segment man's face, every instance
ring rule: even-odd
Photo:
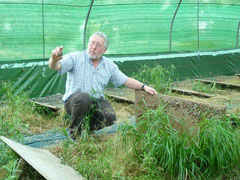
[[[97,60],[101,58],[102,54],[104,54],[106,51],[107,50],[104,45],[104,39],[101,37],[96,35],[91,38],[90,38],[88,45],[88,51],[87,49],[88,54],[92,60]]]

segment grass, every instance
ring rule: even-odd
[[[193,129],[175,128],[174,125],[174,121],[170,121],[169,115],[165,112],[164,107],[159,107],[156,111],[149,109],[143,114],[137,127],[138,130],[128,125],[122,128],[123,134],[123,141],[125,145],[130,143],[133,148],[136,159],[141,162],[141,168],[146,170],[147,174],[153,179],[159,176],[162,176],[166,178],[189,179],[212,179],[231,174],[237,171],[239,176],[240,170],[240,132],[234,128],[227,117],[221,120],[213,118],[211,119],[203,119],[198,125],[199,130],[197,134],[193,134]]]
[[[3,104],[0,110],[3,119],[1,124],[2,128],[10,128],[8,129],[16,128],[15,130],[17,134],[34,134],[48,130],[54,128],[64,126],[64,122],[61,120],[62,116],[53,113],[47,108],[41,107],[33,103],[28,100],[28,96],[22,91],[18,91],[16,87],[15,89],[13,84],[9,83],[2,82],[0,91],[3,95],[1,100]],[[2,131],[2,133],[8,133],[7,129]],[[15,127],[11,127],[11,125],[14,126]]]
[[[47,115],[45,114],[46,110],[37,106],[29,101],[27,95],[23,92],[18,92],[11,83],[1,82],[1,94],[3,94],[1,101],[2,103],[0,109],[0,115],[1,113],[0,120],[0,136],[4,136],[19,142],[23,141],[24,135],[34,134],[59,126],[60,123],[63,127],[62,121],[58,122],[60,118],[53,114]],[[2,179],[2,175],[8,179],[14,179],[17,171],[16,168],[19,158],[11,149],[1,142],[0,147],[0,179]]]
[[[60,158],[63,163],[72,167],[88,179],[190,179],[212,179],[221,178],[226,179],[239,176],[240,172],[240,136],[238,115],[232,114],[231,117],[224,117],[221,119],[208,119],[203,117],[201,122],[196,126],[199,130],[197,135],[193,133],[193,129],[185,129],[183,125],[180,129],[175,128],[174,121],[170,120],[170,115],[165,112],[164,106],[160,106],[157,110],[146,109],[141,117],[137,127],[126,124],[122,126],[119,132],[112,135],[93,136],[86,134],[85,138],[79,138],[75,141],[68,139],[53,147],[47,149]],[[4,105],[1,109],[1,113],[0,126],[1,130],[0,134],[17,141],[21,141],[24,135],[43,131],[57,127],[67,127],[66,122],[61,114],[57,114],[45,115],[46,110],[40,108],[31,103],[27,100],[27,96],[23,93],[16,95],[9,84],[4,84],[1,88],[5,90]],[[0,146],[0,179],[14,179],[18,169],[16,168],[19,158],[12,150],[3,143]],[[23,175],[27,179],[43,179],[34,169],[28,166]],[[111,102],[118,115],[126,113],[126,117],[129,115],[124,108],[117,103]],[[235,126],[231,125],[234,120]]]
[[[222,89],[215,84],[216,83],[211,84],[207,84],[197,81],[194,82],[196,83],[193,83],[192,89],[196,91],[203,92],[203,93],[207,93],[211,94],[218,93],[219,88],[220,89]]]
[[[176,80],[177,72],[176,74],[176,69],[173,65],[171,66],[165,67],[158,65],[153,68],[149,68],[151,67],[144,65],[141,70],[133,75],[134,77],[140,81],[148,84],[155,88],[159,93],[167,94],[171,94],[170,93],[169,89],[173,87],[174,80]],[[195,81],[192,86],[192,90],[201,92],[205,93],[214,94],[218,93],[221,88],[216,85],[215,83],[213,84],[205,84],[201,82],[197,81]]]
[[[159,65],[155,66],[157,67],[151,68],[148,66],[143,66],[141,70],[137,73],[136,73],[132,76],[140,81],[152,86],[153,87],[160,93],[169,93],[169,89],[170,87],[171,89],[174,78],[176,75],[175,69],[176,69],[173,65],[168,67],[164,67]]]

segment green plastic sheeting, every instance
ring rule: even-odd
[[[147,65],[151,67],[155,67],[157,65],[161,65],[167,67],[173,64],[176,68],[176,74],[175,76],[176,80],[183,80],[189,78],[200,78],[225,75],[226,76],[233,75],[240,72],[240,50],[230,50],[228,51],[208,52],[202,53],[189,53],[173,54],[153,56],[144,56],[126,57],[112,58],[112,59],[126,75],[131,76],[134,72],[139,72],[143,65]],[[0,76],[0,80],[7,80],[15,82],[15,86],[22,90],[26,91],[32,97],[37,97],[50,95],[58,93],[64,93],[65,87],[66,75],[60,75],[55,71],[51,70],[46,66],[47,62],[40,62],[22,63],[15,63],[11,65],[1,65],[0,68],[1,73]]]
[[[63,44],[65,54],[73,51],[82,50],[87,47],[88,39],[93,32],[102,31],[108,36],[110,43],[106,56],[111,57],[119,66],[122,71],[129,75],[137,71],[144,64],[152,66],[159,64],[166,66],[172,64],[176,65],[179,79],[220,75],[231,75],[239,71],[239,48],[240,0],[133,0],[83,0],[79,1],[71,0],[0,0],[0,80],[17,82],[15,83],[21,90],[25,90],[33,97],[50,95],[59,92],[64,92],[66,76],[57,76],[57,73],[49,69],[47,65],[52,49]],[[225,53],[217,53],[223,50]],[[210,54],[203,54],[205,51]],[[215,51],[218,55],[214,55]]]
[[[228,76],[233,75],[240,72],[240,50],[234,50],[230,51],[211,52],[199,53],[201,54],[195,53],[174,54],[168,55],[152,56],[152,59],[150,61],[151,56],[147,57],[136,57],[129,61],[122,61],[122,58],[118,59],[117,63],[120,68],[127,74],[131,76],[134,73],[139,72],[139,71],[143,65],[147,65],[151,67],[155,67],[157,65],[168,67],[173,64],[176,68],[175,80],[181,80],[193,78],[201,78],[217,76],[223,75]]]

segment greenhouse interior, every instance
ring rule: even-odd
[[[240,176],[240,28],[240,0],[234,0],[129,0],[19,0],[0,0],[0,77],[1,81],[0,154],[0,179],[150,179],[222,179],[237,180]],[[85,117],[81,133],[75,140],[70,135],[71,115],[67,112],[62,99],[67,87],[68,76],[50,68],[49,64],[55,48],[62,46],[62,58],[66,57],[73,52],[84,52],[90,47],[91,34],[102,31],[107,37],[109,44],[103,56],[113,62],[126,77],[135,79],[141,83],[141,88],[114,87],[112,83],[107,84],[103,97],[109,101],[116,115],[116,122],[103,128],[92,131],[89,124],[92,118]],[[157,93],[151,94],[153,88]]]

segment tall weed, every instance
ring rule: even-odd
[[[228,118],[223,121],[218,119],[212,118],[210,119],[203,119],[200,124],[200,132],[197,138],[198,142],[199,150],[199,156],[202,157],[198,162],[205,177],[210,177],[223,174],[224,173],[228,173],[232,171],[235,167],[239,167],[240,155],[240,136],[239,132],[235,130]]]
[[[192,133],[192,129],[188,129],[180,128],[180,130],[174,128],[174,121],[170,120],[170,115],[166,113],[163,106],[161,106],[156,110],[147,109],[145,113],[141,116],[140,120],[136,128],[129,125],[121,126],[123,145],[133,144],[134,154],[137,160],[141,162],[141,167],[147,171],[151,178],[154,178],[164,176],[167,178],[188,179],[204,179],[215,178],[219,176],[230,172],[240,165],[240,133],[234,129],[228,121],[223,121],[215,118],[209,119],[204,118],[198,125],[199,130],[197,135]]]
[[[2,81],[0,85],[1,89],[0,87],[1,100],[2,103],[9,108],[14,111],[24,110],[25,107],[24,106],[27,101],[27,94],[22,91],[19,91],[18,88],[14,87],[14,84],[10,82],[6,82]]]
[[[12,84],[8,83],[2,82],[0,90],[2,95],[1,99],[1,103],[0,112],[1,113],[0,120],[0,136],[4,136],[9,138],[14,139],[17,141],[21,141],[23,138],[23,132],[27,133],[28,126],[24,123],[20,117],[22,116],[25,111],[23,111],[24,107],[24,103],[26,102],[26,95],[22,93],[21,95],[17,94],[16,95],[16,91],[12,86]],[[15,175],[17,171],[16,167],[16,163],[18,158],[16,154],[7,146],[2,142],[0,144],[0,170],[3,171],[3,170],[7,171],[8,179],[14,179]]]
[[[2,81],[0,90],[2,95],[1,100],[2,105],[1,103],[0,113],[1,111],[0,124],[1,130],[0,135],[1,135],[14,139],[19,140],[23,137],[22,133],[27,131],[28,127],[28,125],[24,123],[23,122],[21,118],[21,117],[26,114],[24,113],[29,111],[29,110],[32,106],[30,105],[26,94],[22,92],[17,92],[17,90],[13,88],[13,84],[11,83],[3,82]]]
[[[175,66],[172,65],[168,67],[165,67],[158,65],[152,68],[149,68],[151,67],[145,65],[145,66],[142,67],[141,71],[138,71],[140,72],[134,74],[133,77],[141,81],[154,87],[158,92],[163,93],[167,93],[169,92],[169,88],[173,87],[172,86],[173,81],[176,75],[175,70],[176,70]]]

